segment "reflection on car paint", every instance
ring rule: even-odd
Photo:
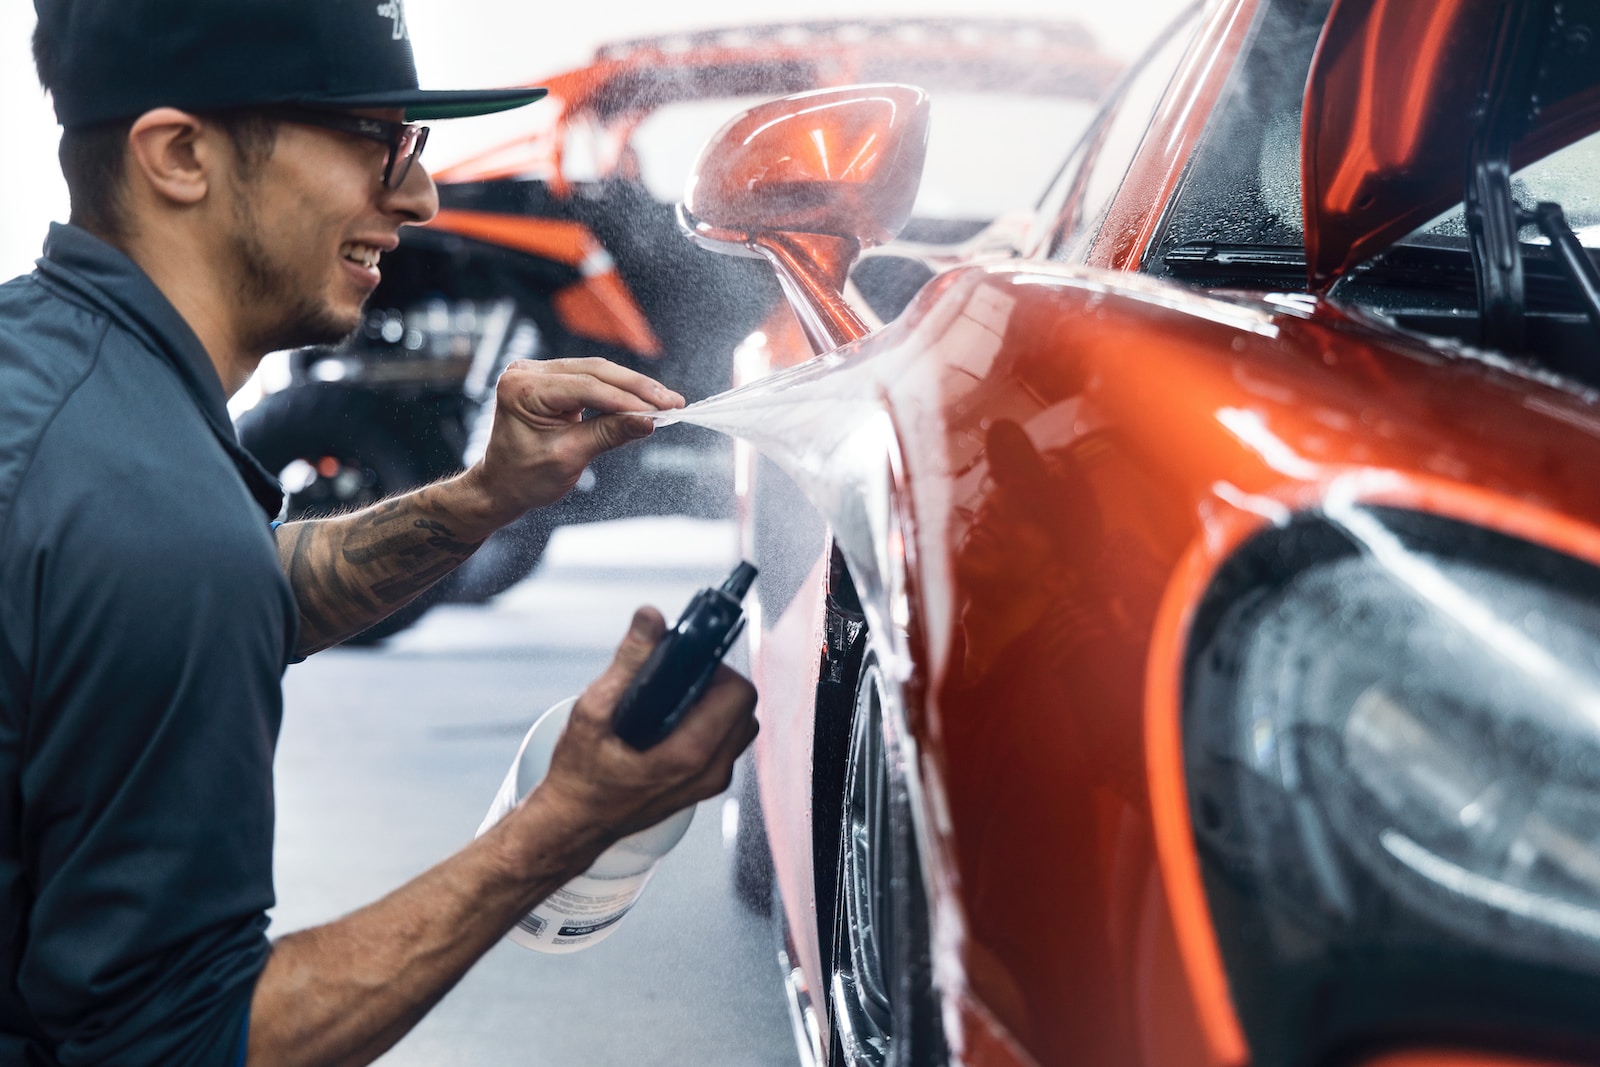
[[[1078,1004],[1062,1029],[1114,1062],[1139,1062],[1140,1033],[1200,1034],[1200,1007],[1172,987],[1184,969],[1180,932],[1165,923],[1149,799],[1141,794],[1142,741],[1105,710],[1137,703],[1146,665],[1124,654],[1148,641],[1167,575],[1187,551],[1221,560],[1239,540],[1236,528],[1278,524],[1309,505],[1339,516],[1340,499],[1414,499],[1421,491],[1414,477],[1350,475],[1350,458],[1405,467],[1407,428],[1503,404],[1505,392],[1538,407],[1572,408],[1571,394],[1458,356],[1464,394],[1443,410],[1428,385],[1440,354],[1374,365],[1322,324],[1333,313],[1299,304],[1283,317],[1089,272],[987,269],[969,269],[940,279],[911,316],[858,344],[664,418],[678,417],[739,435],[785,467],[829,519],[858,583],[884,589],[886,453],[898,450],[922,553],[916,586],[954,591],[947,606],[926,616],[910,681],[932,689],[925,788],[948,796],[954,854],[930,891],[945,927],[938,975],[948,993],[970,986],[1005,1030],[1047,1049],[1050,1039],[1035,1022]],[[1040,877],[1037,894],[989,857],[1025,853],[1030,835],[1086,834],[1075,855],[1101,855],[1099,871]],[[1557,444],[1544,419],[1529,419],[1519,462],[1494,449],[1462,446],[1456,462],[1494,476]],[[1144,987],[1164,1025],[1138,1012],[1113,1028],[1103,1025],[1125,982]],[[1065,989],[1029,980],[1063,955],[1105,969]],[[1251,390],[1268,400],[1245,410],[1230,400],[1257,361],[1272,365],[1274,389]],[[1074,321],[1073,335],[1040,337],[1035,325],[1045,313]],[[1001,708],[1032,708],[1026,728],[998,729],[992,716]],[[951,486],[976,485],[977,509],[956,506]],[[1387,411],[1376,441],[1363,419],[1373,406]],[[1036,780],[1055,783],[1050,796],[1031,792]],[[1003,549],[986,532],[991,526],[1007,531]],[[1208,419],[1196,396],[1216,395]],[[1007,932],[1020,926],[1034,932],[1019,942]],[[1169,503],[1186,497],[1194,503],[1186,514]],[[872,429],[892,419],[894,439]],[[1344,524],[1362,531],[1359,509]],[[1167,441],[1157,453],[1139,443]]]
[[[885,732],[903,736],[929,898],[936,992],[952,1061],[970,1064],[1289,1065],[1335,1062],[1510,1064],[1476,1046],[1594,1059],[1600,760],[1588,743],[1600,582],[1600,437],[1583,375],[1594,341],[1546,272],[1525,316],[1555,337],[1550,349],[1504,347],[1545,372],[1406,332],[1466,338],[1475,322],[1463,265],[1421,258],[1431,289],[1408,275],[1387,304],[1372,297],[1391,278],[1375,263],[1324,299],[1281,292],[1308,280],[1277,173],[1323,17],[1335,46],[1371,20],[1390,55],[1438,38],[1406,29],[1435,11],[1352,0],[1214,3],[1087,253],[1094,264],[1161,275],[1160,281],[1043,267],[1032,256],[953,267],[929,281],[897,320],[821,362],[800,389],[859,388],[788,426],[753,417],[747,431],[791,452],[850,440],[838,427],[885,419],[893,437],[864,436],[859,456],[822,451],[812,493],[834,512],[880,516],[879,543],[843,551],[847,565],[901,560],[904,575],[857,575],[865,599],[903,587],[905,610],[877,603],[911,662],[885,712]],[[812,994],[841,966],[825,912],[828,854],[816,847],[819,749],[809,767],[767,735],[757,741],[789,933]],[[826,738],[816,653],[838,583],[825,546],[760,654],[765,712]],[[1481,91],[1470,75],[1407,97],[1409,67],[1343,52],[1370,91],[1347,101],[1405,129],[1438,101]],[[760,232],[762,158],[741,141],[723,159],[752,181],[725,191],[727,246],[753,248]],[[1436,13],[1485,45],[1551,8],[1445,3]],[[1595,80],[1583,53],[1600,4],[1561,5],[1586,31],[1566,38],[1531,31],[1516,42],[1566,42],[1574,51],[1526,69]],[[1461,188],[1462,159],[1376,177]],[[1245,241],[1201,269],[1191,241]],[[818,183],[798,205],[838,203],[847,187]],[[1307,224],[1348,245],[1318,206],[1312,183]],[[794,365],[793,348],[762,341],[770,366]],[[1558,116],[1518,104],[1505,112],[1543,123]],[[1385,225],[1383,204],[1345,236]],[[888,502],[836,500],[883,486]],[[1250,210],[1247,182],[1262,185],[1263,214]],[[1360,153],[1359,125],[1334,139]],[[828,275],[819,256],[790,274]],[[862,463],[889,477],[850,483]],[[1420,288],[1443,310],[1411,308]]]

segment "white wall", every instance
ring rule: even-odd
[[[596,0],[560,5],[514,0],[410,0],[407,9],[422,85],[431,88],[474,87],[520,83],[582,64],[601,41],[752,21],[750,0],[649,0]],[[0,161],[0,281],[30,269],[50,219],[65,219],[68,204],[55,162],[56,129],[51,111],[34,78],[29,47],[34,18],[32,6],[21,0],[0,2],[0,114],[6,114],[5,159]],[[982,14],[987,17],[1079,18],[1093,28],[1109,51],[1131,56],[1186,0],[1127,0],[1114,6],[1087,0],[983,0],[905,0],[763,0],[758,20],[914,15],[932,17]],[[428,158],[437,163],[493,135],[493,118],[444,125],[436,129]]]

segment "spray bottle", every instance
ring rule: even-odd
[[[756,568],[742,561],[719,588],[702,589],[646,660],[613,712],[613,729],[626,743],[642,751],[663,740],[702,695],[716,668],[745,623],[740,602],[756,577]],[[573,952],[604,940],[637,901],[660,861],[685,835],[695,813],[692,805],[649,828],[618,840],[586,870],[527,913],[506,936],[522,946],[549,953]],[[552,752],[577,700],[573,696],[549,708],[530,728],[477,833],[481,836],[516,806],[547,773]]]

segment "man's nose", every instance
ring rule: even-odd
[[[439,203],[437,186],[419,159],[411,167],[398,188],[383,191],[383,207],[388,212],[400,215],[406,224],[420,224],[428,222],[437,214]]]

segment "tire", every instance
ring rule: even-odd
[[[856,681],[841,808],[835,902],[829,947],[828,1006],[830,1029],[829,1067],[938,1067],[948,1060],[933,983],[927,906],[904,766],[884,716],[888,684],[873,653],[864,654]]]
[[[459,469],[436,426],[421,425],[404,410],[400,402],[365,390],[334,384],[296,386],[268,396],[236,422],[241,443],[269,472],[299,485],[286,499],[285,520],[311,518],[361,508],[383,498],[434,481]],[[448,595],[448,578],[364,632],[345,640],[346,645],[371,645],[408,627]]]

